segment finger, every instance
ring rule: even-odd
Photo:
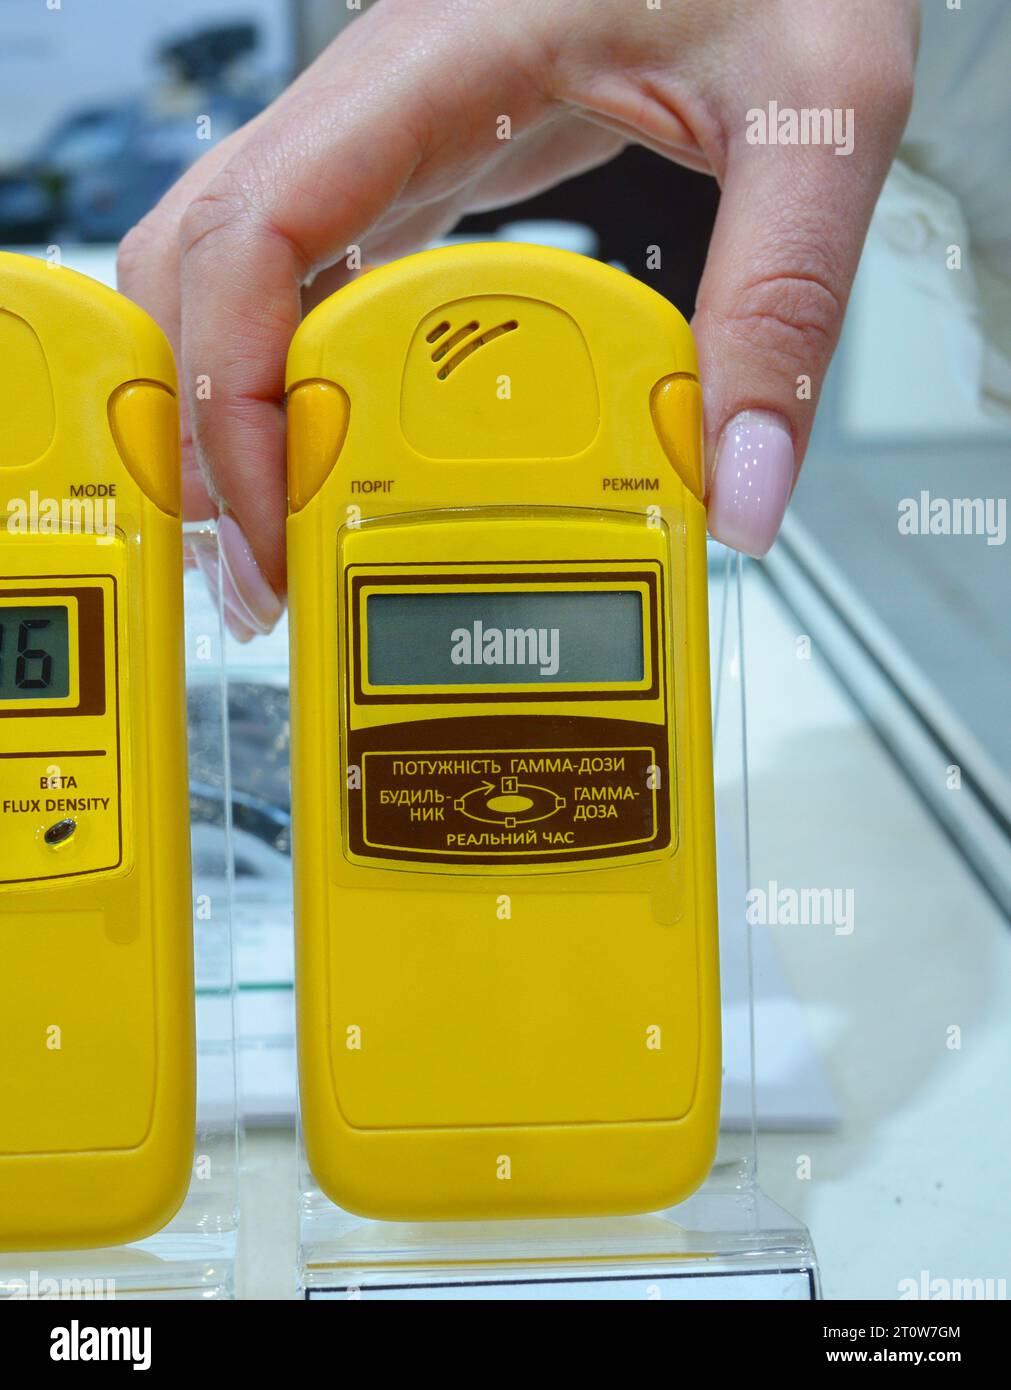
[[[180,306],[178,221],[184,208],[228,160],[263,119],[262,115],[216,145],[183,174],[159,202],[123,239],[117,252],[117,283],[119,290],[148,312],[167,335],[178,363],[180,359]],[[180,391],[180,424],[183,516],[189,520],[214,516],[216,509],[210,499],[196,459],[185,391]]]
[[[870,218],[908,110],[908,89],[898,84],[843,99],[839,109],[854,114],[853,153],[840,155],[832,145],[747,144],[742,133],[729,144],[723,195],[700,289],[694,322],[705,394],[709,528],[716,538],[755,557],[765,554],[777,534],[804,455],[818,397],[837,339]]]
[[[182,357],[198,455],[214,494],[239,524],[264,585],[254,586],[249,566],[232,576],[238,586],[250,584],[251,616],[266,625],[280,606],[265,597],[283,594],[285,497],[283,392],[286,350],[300,318],[300,286],[316,268],[333,264],[413,181],[421,199],[446,195],[468,179],[496,145],[496,121],[506,110],[519,130],[541,109],[542,97],[514,75],[525,65],[514,60],[497,5],[477,5],[472,14],[495,19],[495,45],[475,19],[464,25],[437,3],[399,6],[395,34],[382,22],[383,4],[352,25],[331,51],[329,65],[314,86],[302,86],[243,147],[185,212],[181,226]],[[529,26],[517,27],[516,43],[528,41]]]
[[[369,263],[382,263],[431,243],[451,231],[466,214],[500,207],[530,198],[560,181],[609,161],[626,144],[621,138],[578,117],[564,115],[548,119],[533,130],[504,145],[503,151],[466,184],[430,201],[407,205],[401,199],[374,223],[368,234]],[[349,281],[354,274],[343,261],[316,274],[302,290],[303,315]]]

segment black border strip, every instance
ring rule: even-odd
[[[7,759],[34,759],[48,757],[52,758],[61,757],[100,757],[108,755],[108,750],[42,750],[38,751],[16,752],[0,752],[0,760]]]
[[[311,1301],[314,1294],[341,1294],[353,1289],[384,1292],[407,1290],[457,1289],[511,1285],[538,1286],[563,1284],[622,1283],[648,1282],[665,1279],[747,1278],[753,1276],[786,1275],[802,1274],[807,1276],[811,1300],[816,1301],[818,1297],[813,1268],[810,1264],[766,1269],[749,1268],[738,1270],[697,1270],[680,1273],[675,1271],[622,1274],[579,1275],[568,1276],[500,1278],[451,1280],[435,1283],[423,1282],[371,1284],[366,1285],[353,1282],[304,1289],[304,1301]]]

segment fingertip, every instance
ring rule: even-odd
[[[218,532],[222,566],[223,596],[226,614],[231,616],[239,629],[248,630],[251,636],[256,633],[265,634],[272,630],[283,613],[284,605],[264,576],[238,523],[228,513],[220,517]],[[236,637],[240,633],[233,627]]]
[[[226,607],[224,614],[225,624],[231,636],[240,644],[245,645],[252,641],[257,634],[253,629],[247,626]]]
[[[710,532],[715,539],[754,558],[762,558],[771,547],[780,529],[791,493],[795,469],[795,451],[789,425],[781,415],[763,410],[744,410],[733,416],[724,427],[717,444],[714,470],[708,498],[708,522]]]

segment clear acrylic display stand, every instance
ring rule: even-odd
[[[208,522],[186,526],[185,635],[191,791],[196,1002],[197,1102],[194,1164],[189,1194],[174,1219],[156,1235],[129,1245],[82,1251],[0,1253],[0,1298],[208,1299],[233,1297],[237,1220],[238,1131],[231,913],[230,807],[228,793],[227,722],[220,605],[209,596],[220,593],[216,528]]]
[[[671,1209],[641,1216],[586,1219],[409,1224],[362,1219],[338,1208],[315,1186],[299,1139],[300,1202],[297,1289],[307,1299],[381,1298],[386,1299],[811,1299],[819,1292],[816,1259],[807,1229],[765,1196],[758,1185],[751,938],[745,915],[749,845],[741,558],[713,545],[710,554],[710,607],[723,1013],[724,1085],[719,1152],[711,1175],[691,1198]]]

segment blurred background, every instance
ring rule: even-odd
[[[143,6],[127,0],[103,0],[97,5],[66,4],[52,11],[30,0],[4,0],[0,5],[0,239],[7,243],[116,242],[204,149],[250,119],[278,92],[293,70],[296,54],[292,7],[280,0],[176,0],[170,7]]]
[[[858,913],[851,937],[810,925],[761,928],[756,1020],[762,1185],[813,1229],[827,1293],[894,1298],[899,1280],[920,1274],[1006,1276],[1011,1220],[1001,1195],[1011,1134],[1005,1069],[1011,1038],[1011,574],[1006,519],[1011,443],[1011,7],[993,0],[950,11],[943,0],[926,0],[916,101],[904,145],[874,219],[808,457],[782,536],[765,562],[743,566],[751,812],[751,883],[853,889]],[[41,253],[56,244],[64,261],[112,283],[115,243],[195,159],[265,106],[356,15],[340,0],[175,0],[171,7],[105,0],[48,7],[40,0],[0,0],[0,244]],[[288,835],[286,631],[230,653],[235,823],[239,881],[239,946],[247,1117],[260,1123],[289,1121],[292,1109],[290,917],[283,891],[272,901],[262,884],[286,881]],[[622,266],[691,313],[719,197],[715,182],[632,148],[608,165],[511,209],[466,219],[455,236],[550,241]],[[1004,529],[903,531],[902,514],[960,501]],[[251,1166],[260,1204],[270,1207],[281,1152],[264,1148]],[[252,1240],[283,1242],[283,1211]],[[965,1027],[965,1050],[945,1050],[945,1028]]]

